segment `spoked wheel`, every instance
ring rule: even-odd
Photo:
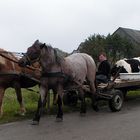
[[[119,90],[113,90],[111,91],[113,95],[112,99],[109,100],[109,106],[110,110],[114,112],[119,111],[120,111],[123,105],[123,93]]]

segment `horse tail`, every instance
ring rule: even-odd
[[[91,56],[87,55],[85,55],[85,57],[87,68],[87,72],[86,77],[89,83],[90,88],[91,92],[95,94],[96,92],[95,82],[96,70],[96,66],[95,62]]]

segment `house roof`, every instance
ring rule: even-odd
[[[126,35],[127,36],[128,36],[133,39],[136,43],[140,44],[140,30],[136,30],[132,29],[119,27],[113,34],[119,33],[118,32],[119,30],[123,31]]]

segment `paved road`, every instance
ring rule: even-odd
[[[34,126],[30,125],[31,121],[32,120],[27,120],[25,121],[12,123],[1,125],[0,126],[0,140],[140,140],[140,98],[133,100],[126,101],[123,108],[122,111],[115,113],[110,112],[108,108],[109,107],[102,107],[98,113],[95,112],[89,109],[85,117],[81,117],[78,112],[74,113],[64,114],[64,121],[62,122],[55,122],[55,116],[46,116],[42,118],[41,119],[40,123],[38,126]]]

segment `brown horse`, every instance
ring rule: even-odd
[[[21,88],[26,88],[34,86],[38,83],[35,82],[30,80],[31,81],[27,81],[25,77],[21,77],[20,74],[23,73],[29,74],[33,76],[35,78],[39,79],[40,75],[40,72],[36,70],[33,71],[33,70],[27,68],[19,67],[20,66],[16,63],[14,63],[19,60],[18,59],[18,58],[13,55],[13,53],[8,52],[2,49],[0,49],[0,115],[2,116],[3,113],[2,104],[5,90],[10,87],[14,88],[16,92],[18,103],[19,101],[20,106],[20,110],[21,114],[24,114],[26,110],[25,109],[23,101],[21,92]],[[40,65],[36,64],[36,68],[39,68],[39,66]],[[11,59],[12,61],[8,60]],[[6,58],[10,58],[8,59]]]
[[[63,90],[69,86],[73,86],[71,85],[77,86],[79,93],[81,101],[81,113],[86,113],[85,99],[84,97],[83,84],[85,80],[89,83],[93,105],[94,108],[97,108],[97,105],[95,101],[95,90],[96,92],[95,84],[95,80],[96,66],[94,61],[89,55],[82,53],[76,53],[64,58],[60,57],[57,53],[57,51],[50,46],[41,43],[37,40],[32,46],[28,48],[26,55],[22,57],[19,61],[19,65],[22,66],[28,65],[35,61],[39,60],[42,68],[42,72],[40,89],[40,93],[41,97],[39,102],[37,111],[33,120],[33,124],[38,124],[41,116],[43,105],[45,103],[45,99],[47,95],[49,89],[57,90],[57,94],[58,96],[57,101],[58,107],[57,120],[62,120],[63,118],[62,104]]]

